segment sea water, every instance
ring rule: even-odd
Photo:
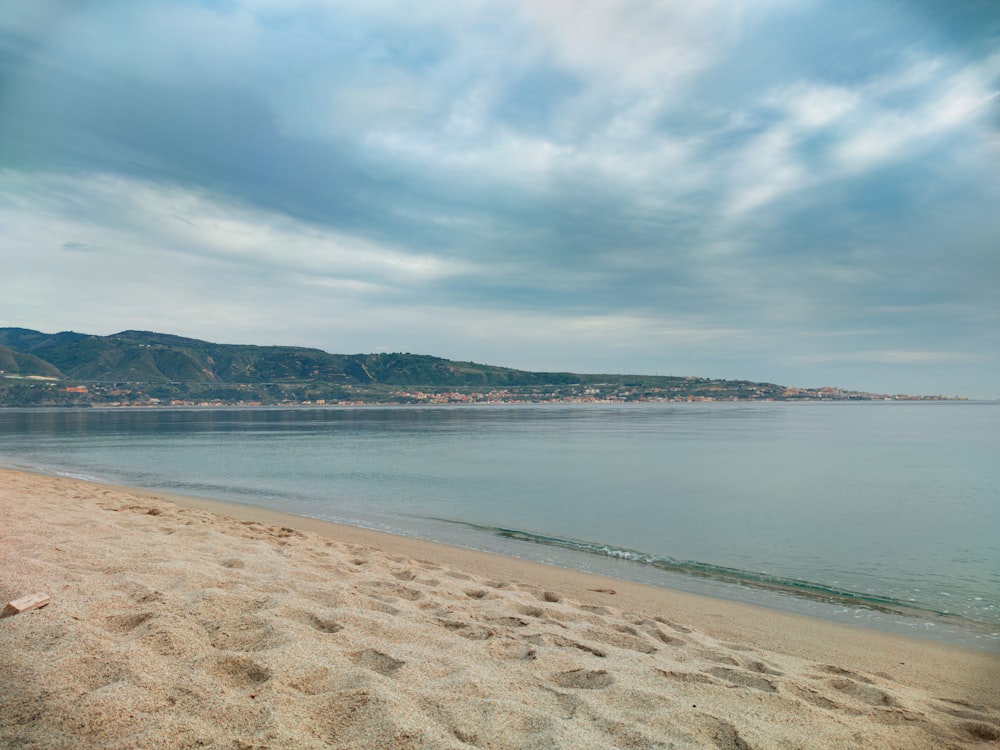
[[[1000,651],[1000,403],[751,403],[226,409],[0,409],[0,464],[261,506],[297,514],[378,529],[799,612]]]

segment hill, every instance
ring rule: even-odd
[[[0,346],[0,373],[30,377],[60,377],[59,370],[51,364],[36,356],[19,352],[5,346]]]
[[[155,332],[125,331],[107,337],[68,332],[49,334],[18,328],[0,328],[0,345],[17,355],[37,364],[38,374],[51,374],[74,381],[156,383],[187,382],[233,384],[316,381],[364,385],[493,386],[579,383],[581,377],[567,373],[535,373],[468,362],[456,362],[432,356],[399,353],[342,355],[311,348],[220,344]]]
[[[534,372],[408,353],[343,355],[306,347],[221,344],[155,332],[129,330],[107,336],[67,332],[49,334],[22,328],[0,328],[0,406],[57,405],[254,404],[364,402],[424,402],[602,400],[750,400],[823,397],[866,398],[875,394],[853,394],[835,389],[791,389],[774,384],[687,377]]]

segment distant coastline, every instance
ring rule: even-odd
[[[370,406],[455,406],[557,404],[709,403],[819,402],[873,402],[877,401],[924,402],[968,401],[961,397],[890,395],[844,392],[840,395],[802,395],[785,398],[776,397],[758,398],[729,395],[711,396],[661,396],[646,394],[571,395],[556,391],[533,390],[526,393],[515,392],[403,391],[387,395],[365,391],[358,392],[357,398],[329,401],[325,399],[307,400],[285,399],[270,401],[223,398],[196,400],[152,397],[145,394],[141,383],[126,383],[127,394],[114,394],[118,398],[106,398],[108,392],[101,386],[70,386],[34,387],[33,398],[21,400],[22,394],[0,375],[0,408],[83,408],[106,409],[137,408],[268,408],[281,407],[328,408]]]
[[[200,407],[329,406],[434,404],[636,403],[804,401],[953,401],[965,398],[852,391],[837,387],[806,388],[743,380],[713,379],[693,376],[535,372],[408,353],[342,355],[301,347],[218,344],[154,332],[126,331],[106,337],[68,332],[49,334],[23,328],[0,328],[0,407]]]

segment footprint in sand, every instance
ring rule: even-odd
[[[508,616],[495,616],[493,617],[488,617],[487,621],[492,624],[500,627],[517,628],[525,627],[529,624],[524,620],[516,617]]]
[[[586,633],[587,637],[596,641],[604,644],[645,654],[651,654],[657,652],[658,649],[649,642],[641,638],[626,633],[616,632],[590,631]]]
[[[757,660],[750,660],[745,663],[745,666],[749,669],[760,674],[764,674],[774,676],[784,676],[784,673],[761,661]]]
[[[376,580],[364,583],[364,585],[383,594],[408,600],[413,602],[424,597],[423,593],[415,589],[401,585]]]
[[[271,678],[271,674],[269,670],[247,658],[235,656],[226,656],[218,659],[210,666],[210,671],[232,687],[251,687],[265,682]]]
[[[513,583],[506,581],[486,581],[484,584],[492,588],[499,589],[512,589],[517,588]]]
[[[614,682],[614,678],[605,670],[592,671],[581,669],[577,669],[557,673],[551,677],[552,682],[560,687],[567,688],[590,689],[602,689],[611,686]]]
[[[330,608],[336,608],[343,605],[343,598],[337,591],[322,587],[312,588],[303,585],[300,589],[300,594],[311,601],[323,607]]]
[[[682,647],[687,645],[687,641],[681,638],[675,637],[668,634],[654,624],[645,628],[648,635],[654,638],[663,644],[676,647]]]
[[[741,666],[739,660],[730,654],[714,651],[707,651],[703,653],[704,658],[715,663],[724,664],[737,667]]]
[[[139,678],[127,665],[95,656],[85,654],[78,656],[71,656],[61,663],[63,667],[74,676],[74,687],[90,692],[121,682],[134,682]]]
[[[392,675],[405,665],[405,661],[396,659],[382,652],[372,649],[367,649],[353,654],[352,658],[355,663],[383,675],[388,676]]]
[[[728,721],[712,716],[704,716],[707,733],[718,750],[752,750],[751,745],[741,737],[734,725]]]
[[[654,620],[665,625],[679,633],[685,634],[689,634],[693,632],[692,628],[678,624],[661,617],[655,617]]]
[[[599,658],[605,658],[607,654],[603,651],[597,648],[581,643],[572,640],[556,634],[538,634],[525,637],[524,640],[534,645],[540,646],[551,645],[560,648],[574,648],[585,652]]]
[[[752,651],[752,647],[742,643],[736,643],[720,642],[720,645],[730,650],[739,652],[743,652]]]
[[[983,742],[994,742],[1000,739],[1000,729],[989,724],[978,722],[969,722],[962,727],[965,733],[971,738],[976,741]]]
[[[707,675],[697,672],[670,671],[658,669],[654,670],[668,679],[690,684],[700,684],[719,685],[717,681]]]
[[[819,665],[815,668],[821,672],[837,676],[844,677],[869,684],[874,684],[871,679],[860,674],[832,665]]]
[[[290,687],[305,695],[318,695],[330,689],[331,673],[329,669],[325,667],[320,667],[301,675],[292,680],[287,683]]]
[[[393,616],[397,616],[401,614],[402,610],[393,606],[387,601],[383,601],[377,598],[369,597],[365,607],[369,610],[375,611]],[[391,599],[388,601],[395,601],[395,599]]]
[[[848,709],[836,702],[831,700],[821,692],[810,688],[792,683],[784,686],[786,690],[801,699],[809,703],[822,709],[844,711],[850,714],[859,714],[859,711]]]
[[[344,627],[332,618],[321,616],[309,611],[301,610],[294,610],[286,614],[287,618],[308,626],[320,632],[331,634],[341,631]]]
[[[784,673],[757,659],[748,659],[742,660],[730,654],[716,651],[704,651],[704,658],[716,663],[743,668],[750,672],[766,675],[775,676],[783,676]]]
[[[154,616],[154,612],[143,612],[139,613],[122,615],[113,615],[103,618],[103,623],[104,627],[108,632],[125,634],[133,630],[141,625]]]
[[[750,688],[764,692],[774,693],[778,691],[777,687],[769,680],[757,674],[747,672],[742,670],[733,669],[725,667],[717,667],[705,671],[707,674],[726,681],[735,686]]]
[[[560,712],[561,719],[573,719],[580,707],[584,705],[584,701],[575,694],[567,693],[560,693],[549,688],[544,689],[551,692],[554,696]]]
[[[1000,717],[995,716],[984,706],[957,699],[939,698],[935,700],[942,705],[935,707],[935,710],[953,717],[994,724],[1000,728]]]
[[[497,635],[495,630],[481,625],[460,621],[441,618],[437,618],[436,622],[442,627],[453,632],[458,635],[469,640],[487,640]]]
[[[856,699],[871,706],[880,707],[900,707],[899,702],[895,697],[876,686],[873,680],[863,675],[831,665],[823,665],[818,667],[819,671],[832,677],[821,676],[813,677],[816,681],[820,681],[833,688],[843,695]]]
[[[523,643],[506,639],[495,643],[486,650],[492,656],[498,658],[507,660],[528,661],[533,660],[537,658],[537,653],[535,649]]]
[[[273,649],[283,644],[285,640],[273,626],[266,622],[254,619],[236,619],[216,621],[208,625],[209,641],[213,647],[222,650],[252,652]]]
[[[896,707],[900,705],[896,698],[875,686],[871,684],[859,683],[847,678],[832,678],[826,683],[843,694],[857,699],[872,706],[881,706]]]

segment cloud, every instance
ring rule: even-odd
[[[166,264],[188,259],[192,262],[215,262],[256,273],[289,274],[336,280],[365,282],[386,289],[405,283],[412,290],[413,286],[473,271],[471,265],[381,246],[330,228],[299,221],[282,214],[264,212],[180,187],[165,187],[118,176],[104,175],[70,178],[58,175],[31,177],[33,189],[46,193],[45,205],[39,205],[18,192],[16,178],[5,192],[7,206],[0,202],[0,212],[12,237],[19,237],[26,247],[36,237],[59,235],[92,238],[92,242],[64,240],[63,249],[93,252],[98,250],[118,256],[111,263],[133,258],[132,262]]]
[[[927,75],[916,81],[909,75],[891,76],[871,87],[873,95],[866,108],[863,124],[857,124],[837,147],[835,157],[844,170],[851,171],[870,169],[889,160],[913,157],[915,150],[924,150],[934,146],[934,139],[968,131],[987,118],[998,96],[995,80],[1000,73],[1000,55],[995,55],[982,63],[953,72],[943,71],[939,65],[925,64]],[[913,96],[914,100],[903,105],[892,105],[892,99],[905,94]],[[918,94],[914,95],[911,90],[918,82],[922,85]]]
[[[741,216],[784,197],[823,187],[826,183],[857,178],[897,161],[912,161],[959,138],[988,139],[989,117],[994,111],[998,96],[998,55],[956,70],[936,59],[914,58],[908,54],[897,69],[882,72],[864,84],[850,88],[817,82],[797,82],[770,92],[741,118],[764,123],[739,151],[729,175],[733,189],[728,208],[729,215]]]

